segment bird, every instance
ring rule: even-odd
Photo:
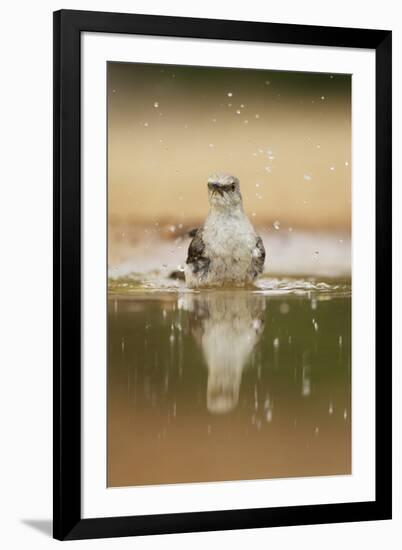
[[[184,273],[187,288],[230,287],[242,287],[251,285],[254,281],[263,271],[266,253],[262,239],[256,233],[244,211],[239,179],[235,176],[227,173],[214,173],[208,179],[207,184],[210,209],[203,226],[197,229],[189,246]]]

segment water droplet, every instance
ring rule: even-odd
[[[241,112],[238,108],[238,110],[236,110],[236,114],[239,115],[241,114]]]
[[[304,174],[304,180],[309,181],[313,180],[312,179],[312,176],[309,174]]]
[[[147,127],[149,126],[149,123],[148,122],[144,122],[144,126]]]
[[[265,168],[265,172],[266,170],[269,174],[270,173],[272,172],[272,168],[270,166],[266,166]]]
[[[228,92],[227,95],[228,97],[232,97],[233,95],[233,93],[232,92]]]
[[[345,166],[349,166],[349,162],[347,161],[345,161]]]
[[[266,420],[267,422],[271,422],[272,420],[272,411],[269,409],[266,414]]]
[[[328,411],[330,415],[332,415],[334,410],[332,402],[330,402]]]
[[[254,212],[252,212],[252,217],[256,217],[256,213]]]
[[[154,105],[155,108],[158,108],[159,106],[159,102],[155,101],[153,105]]]
[[[272,225],[275,230],[279,230],[280,228],[280,222],[277,220],[275,220]]]
[[[332,171],[336,170],[335,169],[335,166],[331,166],[330,169]]]
[[[321,148],[320,144],[317,144],[316,146],[319,150]]]
[[[321,100],[325,100],[325,96],[321,96]]]
[[[210,143],[209,146],[210,148],[214,148],[214,144],[212,143]]]
[[[344,411],[343,416],[346,421],[348,414],[347,409],[344,409]]]
[[[245,107],[243,103],[242,105],[241,103],[240,108],[244,108]]]
[[[343,341],[342,335],[340,335],[338,339],[338,343],[339,347],[342,347]]]
[[[259,114],[255,114],[255,118],[258,119],[260,118],[260,115]]]
[[[278,337],[273,340],[273,345],[275,349],[278,349],[279,347],[279,339]]]

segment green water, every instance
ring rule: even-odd
[[[345,474],[351,470],[351,290],[348,282],[286,280],[270,279],[258,291],[185,291],[182,287],[155,290],[127,281],[110,281],[108,308],[108,486],[115,486]]]

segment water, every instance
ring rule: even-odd
[[[186,291],[181,282],[162,288],[126,279],[110,281],[108,311],[109,350],[108,381],[108,486],[120,486],[344,474],[351,472],[351,290],[348,281],[325,281],[269,278],[260,280],[257,290]]]

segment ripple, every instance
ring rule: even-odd
[[[248,291],[269,296],[291,295],[311,297],[313,295],[319,295],[319,300],[330,299],[336,297],[346,297],[351,296],[352,287],[350,279],[344,279],[340,280],[307,278],[285,277],[270,277],[266,276],[257,280],[253,286],[245,289],[238,288],[225,290],[233,292],[241,292]],[[138,274],[134,273],[121,277],[110,277],[108,281],[108,290],[110,294],[128,295],[146,291],[153,292],[170,292],[174,293],[185,292],[195,292],[186,287],[184,281],[170,278],[158,272],[152,272],[147,274]],[[207,292],[215,291],[211,289]],[[214,289],[218,291],[222,289]]]
[[[262,293],[277,294],[286,294],[307,295],[314,292],[331,296],[351,296],[351,280],[318,280],[314,278],[300,278],[280,277],[276,278],[266,277],[256,281],[255,285]]]

